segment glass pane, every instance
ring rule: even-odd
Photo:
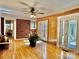
[[[6,31],[9,29],[11,29],[11,21],[8,21],[7,19],[5,26],[6,24]]]
[[[76,37],[77,25],[77,20],[70,20],[68,23],[68,48],[76,48]]]
[[[62,20],[60,24],[61,28],[61,36],[62,42],[62,46],[64,46],[64,21]]]

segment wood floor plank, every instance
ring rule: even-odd
[[[47,43],[49,44],[45,43],[41,43],[40,45],[40,43],[35,46],[37,47],[33,47],[35,48],[28,46],[30,45],[25,45],[23,40],[17,40],[15,41],[11,41],[14,43],[10,43],[9,49],[3,50],[0,51],[0,59],[66,59],[70,58],[73,59],[71,58],[75,59],[79,59],[79,55],[74,54],[76,53],[72,53],[66,52],[64,51],[52,44]]]

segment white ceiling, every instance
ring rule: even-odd
[[[18,2],[24,2],[30,5],[31,6],[32,6],[37,2],[38,2],[36,6],[34,6],[37,10],[41,10],[39,11],[45,13],[44,15],[37,14],[37,18],[50,15],[61,12],[69,10],[76,8],[79,8],[79,0],[0,0],[0,14],[4,16],[9,16],[21,18],[28,18],[29,20],[30,14],[24,14],[25,12],[23,11],[29,11],[30,10],[29,7],[21,4]]]

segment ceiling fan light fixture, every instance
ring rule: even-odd
[[[36,16],[34,15],[30,15],[31,18],[36,18]]]

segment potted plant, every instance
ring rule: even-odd
[[[35,47],[36,46],[36,42],[38,38],[37,34],[31,34],[29,38],[30,45],[31,47]]]

